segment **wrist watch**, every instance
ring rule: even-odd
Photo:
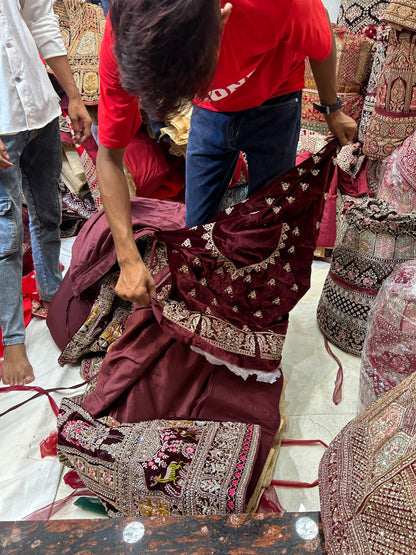
[[[341,109],[342,107],[342,100],[339,95],[338,97],[337,95],[337,102],[333,104],[329,105],[324,105],[319,103],[315,103],[314,101],[313,105],[314,109],[324,114],[329,114]]]

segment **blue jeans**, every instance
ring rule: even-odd
[[[195,107],[192,116],[186,158],[186,189],[185,193],[186,213],[186,225],[190,227],[209,222],[222,208],[223,200],[236,166],[240,151],[246,152],[248,167],[248,192],[249,196],[295,166],[300,129],[301,107],[301,90],[273,99],[258,107],[242,111],[232,112],[217,112]]]
[[[26,131],[11,135],[0,135],[14,166],[7,169],[0,169],[0,325],[5,346],[23,343],[25,338],[22,298],[22,257],[23,235],[22,210],[22,192],[26,200],[29,216],[29,225],[34,265],[39,293],[42,300],[51,301],[60,284],[62,277],[59,259],[60,248],[61,198],[58,182],[62,165],[62,148],[60,138],[59,121],[55,119],[43,128],[35,131]]]
[[[111,0],[101,0],[101,4],[103,8],[104,14],[105,18],[106,17],[109,10],[109,1]]]

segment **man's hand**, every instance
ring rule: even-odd
[[[68,110],[68,114],[71,120],[74,132],[73,143],[81,145],[88,139],[91,134],[91,119],[85,106],[81,99],[75,99],[69,101]]]
[[[13,166],[13,165],[9,160],[9,156],[7,152],[7,150],[4,144],[0,138],[0,169],[6,169]]]
[[[138,305],[147,306],[150,304],[150,297],[156,297],[156,289],[154,280],[150,273],[142,261],[138,260],[137,262],[123,265],[120,265],[120,275],[115,288],[116,294],[124,300],[130,301]]]
[[[341,146],[354,142],[356,140],[358,133],[358,129],[357,124],[354,119],[353,119],[340,110],[338,110],[330,114],[325,114],[325,119],[331,134],[326,138],[329,139],[333,136],[337,139]]]

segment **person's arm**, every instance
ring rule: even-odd
[[[337,65],[336,44],[329,16],[327,11],[327,15],[331,31],[332,39],[332,47],[330,55],[327,59],[320,61],[309,59],[319,96],[321,105],[329,106],[337,102],[337,83],[336,79],[337,71]],[[325,114],[325,119],[329,129],[342,146],[352,142],[356,139],[358,130],[356,122],[341,110],[338,110],[330,114]]]
[[[155,281],[146,267],[137,248],[134,237],[131,220],[131,208],[127,182],[123,168],[123,161],[124,149],[111,149],[100,144],[97,157],[97,173],[101,196],[105,212],[112,234],[116,250],[117,258],[120,269],[120,275],[115,288],[116,293],[123,299],[137,304],[146,306],[150,304],[150,297],[156,296]]]
[[[45,60],[49,65],[67,96],[69,101],[68,110],[68,114],[72,123],[74,134],[74,143],[81,144],[87,140],[91,133],[91,119],[85,106],[82,100],[73,78],[72,71],[66,55],[61,56],[55,56]]]

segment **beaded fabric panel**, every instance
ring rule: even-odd
[[[59,357],[58,361],[61,366],[67,363],[77,363],[84,358],[97,355],[105,356],[109,348],[123,333],[125,321],[134,308],[133,303],[121,299],[115,292],[115,288],[119,275],[118,271],[105,275],[100,286],[100,290],[88,316],[77,332],[73,336]]]
[[[382,0],[341,0],[340,8],[338,16],[337,23],[348,28],[354,32],[358,32],[364,27],[371,25],[378,25],[385,10],[389,3],[388,1]]]
[[[332,255],[331,266],[317,307],[317,319],[320,329],[329,340],[344,351],[360,356],[363,346],[367,329],[368,315],[383,282],[401,262],[416,258],[416,213],[403,215],[397,213],[382,199],[368,199],[361,204],[354,205],[346,211],[341,243],[336,246]]]
[[[358,138],[361,143],[364,143],[365,137],[372,114],[375,106],[378,86],[380,77],[385,61],[389,35],[391,29],[389,25],[385,24],[373,27],[374,33],[374,43],[372,49],[372,62],[370,74],[367,85],[358,133]],[[366,32],[372,32],[368,28]]]
[[[354,33],[345,27],[333,24],[332,28],[335,39],[337,56],[337,93],[360,94],[363,88],[366,84],[370,74],[372,57],[371,52],[373,46],[374,40],[363,34]],[[316,90],[316,85],[308,58],[305,65],[305,88]]]
[[[386,158],[397,148],[402,144],[404,140],[416,130],[416,33],[406,30],[400,30],[391,29],[385,61],[379,80],[375,105],[368,126],[364,141],[363,149],[368,158],[381,160]]]
[[[154,420],[131,424],[120,424],[111,418],[95,419],[78,405],[75,399],[64,398],[62,402],[58,419],[58,456],[63,463],[76,471],[87,488],[96,494],[104,503],[110,516],[139,517],[150,516],[243,513],[245,509],[245,496],[257,453],[261,429],[257,425],[227,422]]]
[[[416,0],[391,0],[384,13],[383,20],[395,27],[400,29],[404,28],[416,32]]]
[[[345,554],[356,555],[411,555],[415,553],[416,524],[416,375],[412,374],[344,428],[333,441],[322,457],[319,469],[319,486],[321,505],[321,514],[327,551],[331,555]]]
[[[98,73],[99,53],[105,25],[105,19],[102,7],[82,0],[54,0],[54,12],[59,18],[59,23],[63,40],[67,50],[68,58],[73,74],[74,79],[82,99],[86,105],[97,105],[99,98],[99,77]]]
[[[361,410],[365,409],[416,370],[416,261],[407,261],[397,267],[384,283],[370,312],[368,328],[363,350],[360,373],[360,402]]]

